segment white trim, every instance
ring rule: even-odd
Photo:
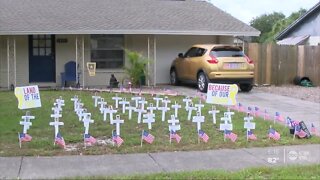
[[[157,64],[156,55],[156,37],[154,34],[154,83],[153,83],[155,87],[156,85],[156,72],[157,74],[156,67],[156,62]]]
[[[75,43],[76,53],[76,83],[78,83],[78,51],[77,53],[78,49],[78,36],[76,35]]]
[[[84,89],[85,85],[85,74],[84,73],[85,65],[84,50],[84,35],[82,35],[82,66],[83,64],[82,71],[82,84],[83,84],[82,86]]]
[[[16,61],[16,39],[14,36],[13,40],[14,40],[13,44],[14,42],[13,46],[14,50],[13,48],[14,53],[13,51],[14,60],[13,58],[14,62],[14,79],[15,77],[14,81],[14,85],[16,88],[17,84],[17,80],[16,75],[17,75],[17,71],[16,68],[17,70]]]
[[[9,41],[9,35],[7,38],[7,66],[8,70],[7,75],[8,76],[7,80],[8,82],[7,81],[8,85],[8,90],[10,90],[10,53],[9,44],[10,46]]]
[[[147,51],[148,65],[148,83],[147,83],[149,87],[150,85],[150,77],[149,79],[150,71],[150,65],[149,61],[150,57],[150,39],[148,35],[147,42]]]
[[[258,36],[260,35],[260,31],[239,32],[235,31],[186,31],[156,30],[149,30],[151,31],[145,30],[86,30],[78,30],[80,31],[74,30],[70,30],[65,31],[4,31],[0,31],[0,35],[19,35],[40,34],[129,34],[127,35],[138,34],[159,35],[210,35],[231,36]]]

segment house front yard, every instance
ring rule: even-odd
[[[147,124],[143,123],[137,124],[137,113],[133,113],[132,120],[128,120],[128,112],[122,114],[120,106],[118,112],[124,122],[121,126],[121,136],[124,142],[120,147],[113,146],[111,142],[112,132],[115,128],[115,125],[110,125],[109,121],[103,121],[103,116],[99,111],[99,107],[94,107],[93,92],[85,91],[74,91],[67,90],[63,91],[40,91],[42,108],[30,109],[31,115],[35,116],[35,120],[32,120],[32,125],[27,133],[33,137],[32,141],[27,143],[23,143],[21,149],[19,148],[18,137],[18,132],[22,132],[22,127],[19,123],[21,116],[25,115],[26,111],[17,109],[18,104],[13,92],[4,91],[0,92],[0,156],[43,156],[66,155],[80,155],[78,154],[88,155],[122,153],[139,153],[169,151],[191,151],[228,148],[263,147],[285,145],[308,144],[320,143],[320,137],[313,137],[309,139],[293,139],[293,137],[289,132],[288,128],[280,124],[258,118],[253,118],[256,125],[255,134],[258,140],[246,142],[246,129],[243,129],[245,113],[236,112],[232,118],[233,128],[233,132],[239,136],[236,142],[224,141],[223,134],[219,129],[220,119],[223,113],[217,114],[217,125],[213,125],[212,118],[208,113],[212,105],[206,104],[202,111],[206,119],[201,128],[210,137],[208,143],[198,142],[197,128],[196,123],[187,120],[187,113],[182,107],[179,111],[178,119],[180,120],[181,131],[177,131],[182,138],[180,144],[174,141],[170,144],[169,139],[168,122],[170,115],[175,113],[172,109],[166,114],[166,121],[161,122],[161,111],[155,111],[156,117],[150,132],[155,138],[154,142],[150,144],[143,143],[141,148],[141,133],[143,129],[147,131]],[[90,125],[90,134],[98,140],[97,144],[93,146],[84,148],[83,137],[84,130],[83,123],[78,120],[78,117],[74,111],[71,99],[74,95],[78,95],[84,105],[92,115],[94,123]],[[54,120],[51,117],[53,104],[60,96],[66,101],[62,111],[62,117],[60,121],[64,122],[64,126],[60,126],[60,131],[65,140],[67,147],[65,150],[53,145],[54,139],[54,128],[48,124]],[[270,140],[267,136],[270,125],[278,131],[282,135],[279,141]],[[116,94],[106,92],[102,92],[97,95],[104,97],[106,101],[114,106],[114,102],[111,98]],[[172,105],[175,101],[184,107],[183,96],[169,96]],[[147,101],[155,104],[152,96],[148,95],[144,95]],[[121,97],[131,98],[132,94],[117,94]],[[221,112],[225,112],[226,108],[218,105],[217,108]],[[196,98],[192,101],[196,104],[200,100]]]

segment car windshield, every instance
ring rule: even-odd
[[[216,57],[244,57],[244,53],[240,49],[234,48],[217,48],[212,50],[211,49],[210,55],[212,55]]]

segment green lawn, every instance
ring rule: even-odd
[[[232,172],[225,171],[219,170],[195,171],[188,172],[166,173],[160,173],[148,175],[121,176],[109,177],[97,177],[75,178],[76,179],[308,179],[306,180],[313,179],[320,179],[320,165],[297,166],[277,167],[265,167],[245,169],[240,171]]]
[[[267,135],[268,129],[273,122],[264,120],[259,118],[255,119],[256,125],[255,133],[258,137],[258,141],[250,142],[246,141],[245,131],[243,124],[244,113],[236,113],[233,117],[234,132],[238,135],[238,140],[234,143],[229,141],[223,142],[223,133],[220,132],[217,127],[214,127],[212,121],[207,112],[211,109],[211,105],[207,104],[203,110],[203,114],[207,116],[205,123],[203,123],[202,128],[210,137],[209,143],[198,143],[196,124],[187,120],[187,114],[184,110],[180,109],[179,114],[179,119],[181,123],[181,130],[179,133],[183,140],[178,144],[174,143],[170,145],[169,141],[168,122],[161,122],[161,112],[156,112],[157,117],[151,132],[155,137],[154,144],[145,144],[140,148],[140,135],[142,129],[147,129],[147,124],[137,124],[136,113],[133,114],[133,119],[129,121],[127,118],[128,114],[122,115],[120,110],[121,118],[125,120],[125,123],[121,125],[121,136],[125,141],[123,145],[118,148],[110,145],[106,146],[95,146],[84,149],[82,144],[83,140],[83,124],[78,121],[78,117],[73,110],[73,103],[70,99],[77,94],[88,110],[93,116],[95,123],[90,125],[90,133],[93,137],[100,138],[111,138],[111,131],[116,128],[108,122],[104,122],[98,108],[95,108],[92,97],[93,92],[77,91],[41,91],[42,108],[31,109],[31,114],[37,117],[33,122],[33,124],[28,132],[33,138],[31,142],[23,144],[22,149],[19,149],[17,133],[22,131],[22,126],[18,124],[25,112],[26,111],[17,109],[17,101],[13,92],[0,92],[0,98],[1,102],[0,109],[0,156],[8,156],[29,155],[33,156],[40,155],[54,155],[85,154],[131,153],[169,151],[178,151],[201,150],[227,148],[258,147],[297,144],[301,144],[320,143],[320,138],[316,137],[309,139],[297,139],[293,140],[287,128],[278,124],[274,125],[275,129],[281,133],[281,141],[268,140]],[[66,124],[59,129],[65,139],[66,144],[77,144],[79,150],[68,152],[53,146],[54,134],[54,128],[49,126],[49,122],[54,121],[50,117],[52,107],[55,99],[62,96],[65,101],[66,105],[63,109],[61,122],[62,121]],[[114,103],[110,98],[115,94],[105,93],[98,94],[104,97],[109,104]],[[173,102],[176,101],[182,105],[182,97],[181,96],[170,97]],[[225,107],[217,106],[220,111],[225,111]],[[173,109],[167,115],[167,121],[169,118],[169,114],[173,114]],[[151,96],[146,96],[147,101],[151,101]],[[131,97],[131,95],[125,94],[121,94],[121,96]],[[220,119],[222,112],[216,117]],[[197,98],[194,102],[198,101]]]

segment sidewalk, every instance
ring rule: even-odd
[[[231,170],[238,170],[251,167],[272,166],[281,166],[303,164],[320,164],[320,144],[317,145],[286,146],[262,148],[238,149],[235,150],[229,149],[202,151],[180,152],[170,152],[139,154],[109,155],[87,156],[68,156],[46,157],[0,157],[0,179],[14,179],[18,178],[23,179],[49,179],[68,177],[99,176],[127,175],[136,174],[183,171],[217,169]]]

